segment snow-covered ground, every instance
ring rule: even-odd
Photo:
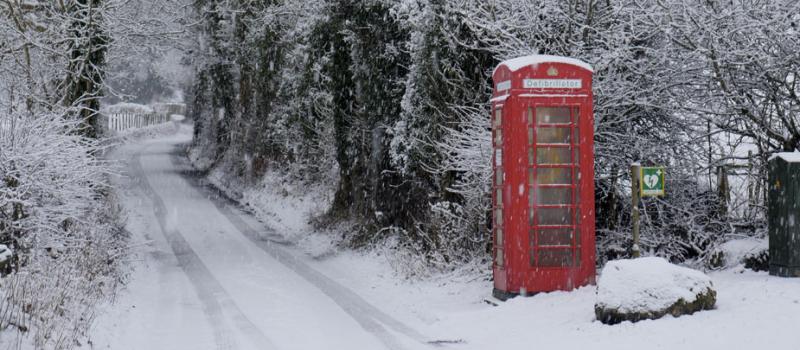
[[[688,316],[608,326],[594,320],[595,287],[585,287],[572,292],[558,292],[513,299],[496,307],[482,301],[491,295],[488,266],[483,274],[457,272],[420,281],[403,280],[394,273],[385,255],[332,249],[329,236],[314,233],[301,217],[318,206],[306,196],[286,196],[270,201],[275,208],[262,208],[257,216],[270,219],[264,224],[202,187],[176,149],[192,136],[187,128],[176,135],[132,143],[118,150],[116,157],[129,163],[129,176],[116,179],[129,215],[128,226],[140,251],[129,286],[96,322],[88,349],[422,349],[439,346],[456,349],[590,348],[595,349],[757,349],[768,345],[774,349],[800,349],[800,279],[784,279],[736,268],[710,274],[718,294],[717,309]],[[281,230],[295,235],[305,232],[308,238],[285,240]],[[322,246],[335,254],[317,254]]]

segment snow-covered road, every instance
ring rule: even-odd
[[[570,292],[543,293],[529,298],[516,298],[493,308],[482,301],[492,292],[488,269],[407,281],[394,274],[387,255],[377,252],[336,251],[328,255],[325,244],[298,245],[298,235],[312,242],[328,240],[324,234],[307,234],[312,229],[302,222],[303,206],[291,205],[292,199],[281,194],[258,203],[272,214],[258,216],[272,221],[266,226],[209,188],[180,155],[180,146],[191,139],[191,130],[185,127],[179,134],[131,143],[119,148],[115,154],[129,169],[114,181],[128,216],[127,226],[137,251],[130,283],[96,321],[87,349],[430,349],[436,347],[477,350],[500,348],[609,349],[756,349],[766,346],[776,349],[799,349],[800,279],[778,278],[738,267],[709,274],[717,291],[717,309],[680,317],[608,326],[594,320],[595,287],[589,286]]]
[[[130,284],[117,303],[97,324],[105,324],[93,333],[92,348],[134,349],[410,349],[430,347],[422,334],[373,305],[348,288],[309,266],[306,256],[282,245],[281,237],[203,186],[178,154],[180,145],[189,141],[190,133],[183,133],[124,146],[117,153],[128,165],[127,177],[121,177],[117,184],[122,193],[122,201],[129,214],[128,229],[146,253],[134,271]]]

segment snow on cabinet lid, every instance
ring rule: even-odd
[[[580,60],[572,58],[548,55],[530,55],[504,61],[499,64],[495,69],[493,73],[494,74],[500,66],[504,65],[510,69],[513,72],[530,65],[535,65],[543,63],[561,63],[578,66],[594,73],[592,66]]]
[[[770,161],[776,158],[780,158],[789,163],[800,163],[800,152],[784,152],[780,153],[776,153],[772,155],[769,159]]]

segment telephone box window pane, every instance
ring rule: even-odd
[[[496,185],[500,187],[503,183],[503,172],[502,168],[497,168],[495,172],[496,181]]]
[[[529,197],[528,195],[529,201],[529,207],[532,207],[536,205],[536,193],[537,189],[533,186],[530,186],[529,191]]]
[[[536,118],[538,124],[571,124],[571,115],[569,107],[537,107],[536,112]]]
[[[538,184],[546,185],[551,184],[572,184],[571,169],[567,168],[537,168],[537,178]]]
[[[496,265],[499,266],[504,266],[504,257],[503,250],[501,249],[497,249],[496,252]]]
[[[502,227],[503,225],[503,214],[502,209],[496,209],[495,212],[495,222],[497,227]]]
[[[549,228],[545,229],[539,229],[539,238],[537,244],[540,246],[572,246],[573,229],[569,228]]]
[[[501,249],[503,247],[504,241],[503,242],[504,239],[503,234],[504,236],[503,229],[499,228],[496,231],[496,241],[497,247]]]
[[[500,149],[496,149],[495,152],[495,166],[500,167],[502,166],[502,150]]]
[[[499,129],[495,131],[495,145],[497,146],[501,146],[503,143],[502,129]]]
[[[540,187],[536,193],[539,205],[554,205],[569,204],[573,203],[572,194],[572,188],[552,188]]]
[[[572,141],[573,139],[573,144],[580,144],[581,142],[579,130],[578,126],[573,129],[573,136]]]
[[[580,164],[580,149],[576,147],[574,150],[575,155],[574,162],[576,164]]]
[[[572,162],[571,155],[571,150],[568,148],[542,147],[538,147],[536,155],[538,164],[569,164]]]
[[[528,128],[528,143],[529,145],[533,145],[534,141],[534,129],[532,128]]]
[[[570,225],[573,223],[574,213],[571,208],[536,208],[536,217],[538,225]]]
[[[502,188],[498,188],[497,190],[496,188],[496,202],[498,203],[498,207],[503,201]]]
[[[502,124],[502,109],[497,109],[495,115],[494,126],[497,127],[501,126]]]
[[[564,267],[571,266],[573,258],[572,251],[568,249],[544,249],[538,251],[538,266],[547,267]]]
[[[529,148],[528,151],[528,164],[534,164],[534,150],[533,148]]]
[[[570,144],[571,138],[570,136],[571,132],[571,128],[551,127],[541,127],[537,129],[537,143],[541,144],[545,143],[556,144]]]

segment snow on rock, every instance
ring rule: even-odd
[[[577,66],[593,72],[592,66],[580,60],[572,58],[548,55],[530,55],[507,60],[502,62],[498,66],[504,65],[510,69],[513,72],[525,67],[532,65],[537,65],[543,63],[563,63]]]
[[[694,313],[696,311],[713,308],[717,297],[710,278],[701,272],[671,264],[662,258],[647,257],[637,259],[612,261],[607,263],[601,274],[597,286],[597,298],[595,306],[595,312],[597,319],[606,324],[614,324],[626,321],[637,321],[647,319],[656,319],[668,314],[675,316]]]

